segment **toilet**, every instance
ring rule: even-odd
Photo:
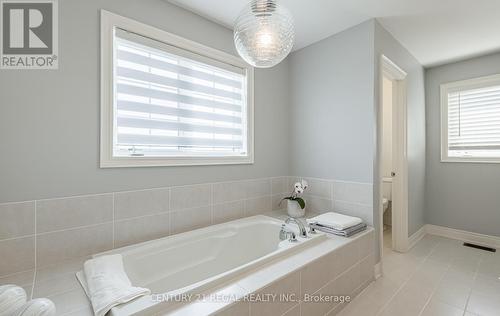
[[[389,209],[389,205],[392,200],[392,178],[388,178],[384,177],[383,180],[382,187],[383,185],[382,191],[383,214],[384,213]],[[384,229],[386,229],[385,225],[384,224]]]
[[[385,197],[384,196],[382,201],[383,203],[383,209],[384,215],[386,211],[387,211],[389,203],[389,200]]]

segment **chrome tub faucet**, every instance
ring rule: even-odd
[[[288,217],[285,221],[285,224],[289,224],[290,222],[294,222],[299,228],[300,234],[298,234],[302,237],[306,238],[308,237],[306,229],[303,223],[298,219],[292,217]]]

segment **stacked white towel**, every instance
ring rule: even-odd
[[[88,260],[84,264],[84,270],[77,273],[77,277],[85,291],[91,302],[96,316],[103,316],[115,306],[128,302],[138,297],[150,294],[150,290],[145,288],[133,287],[128,277],[125,272],[121,255],[107,255]]]
[[[328,212],[306,220],[313,227],[321,231],[338,235],[348,237],[366,229],[366,225],[361,218],[349,216],[342,214],[334,212]]]

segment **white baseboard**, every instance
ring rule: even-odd
[[[420,229],[409,237],[408,240],[407,250],[405,251],[408,251],[414,247],[426,234],[427,232],[427,225],[423,225]]]
[[[426,233],[430,234],[458,240],[471,243],[493,248],[500,249],[500,237],[493,236],[470,232],[451,228],[436,225],[426,224],[425,229]]]

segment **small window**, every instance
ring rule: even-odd
[[[442,140],[441,160],[445,162],[500,162],[500,75],[490,76],[441,85]]]
[[[103,39],[111,44],[103,43],[103,81],[101,159],[101,167],[190,165],[253,163],[252,84],[253,70],[237,57],[215,50],[148,26],[107,12],[103,12]]]

